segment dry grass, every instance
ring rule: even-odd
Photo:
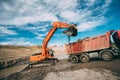
[[[26,46],[8,46],[10,45],[2,46],[0,44],[0,60],[4,61],[13,59],[17,59],[23,57],[29,56],[33,54],[41,51],[41,48],[38,46],[28,46],[30,47]]]

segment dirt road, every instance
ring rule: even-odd
[[[62,60],[55,65],[53,66],[48,67],[44,67],[32,68],[28,70],[24,70],[20,72],[15,73],[9,76],[5,77],[1,79],[0,80],[57,80],[55,79],[60,80],[75,80],[75,79],[77,80],[81,79],[82,80],[94,80],[92,79],[97,80],[120,80],[120,59],[115,59],[112,61],[107,62],[98,60],[94,60],[88,63],[82,63],[74,64],[69,62],[65,59],[63,60]]]

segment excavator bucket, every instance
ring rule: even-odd
[[[68,36],[77,36],[77,28],[73,25],[72,25],[66,30],[62,32]]]

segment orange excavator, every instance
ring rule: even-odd
[[[32,55],[31,57],[30,55],[30,67],[33,67],[33,65],[44,63],[49,63],[49,62],[53,64],[55,64],[55,62],[59,59],[55,58],[54,57],[54,51],[51,49],[47,48],[47,45],[49,41],[55,32],[58,28],[66,28],[68,29],[63,32],[63,33],[70,37],[71,36],[76,36],[77,34],[77,28],[75,24],[68,24],[64,22],[53,22],[52,26],[53,26],[50,30],[47,35],[44,39],[42,45],[42,49],[41,53],[37,53]]]

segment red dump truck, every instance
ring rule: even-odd
[[[67,53],[69,56],[69,60],[74,63],[78,63],[79,61],[85,63],[85,62],[89,62],[91,58],[99,58],[106,61],[112,60],[115,56],[119,56],[120,52],[120,30],[116,31],[112,30],[102,35],[96,36],[97,37],[92,37],[88,38],[90,37],[81,40],[79,39],[78,41],[64,45],[66,46]],[[113,44],[117,46],[116,47],[114,46],[113,45]]]

